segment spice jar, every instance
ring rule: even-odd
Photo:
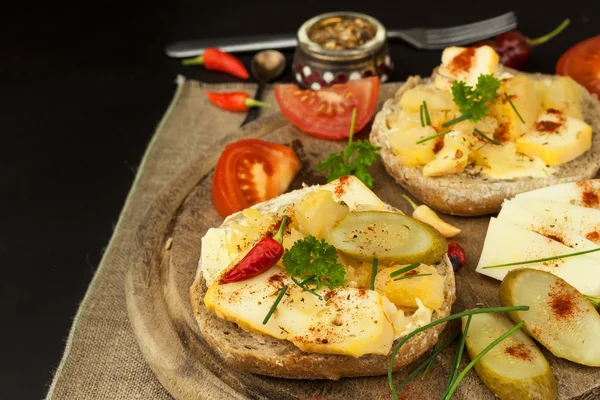
[[[301,86],[315,90],[336,83],[342,83],[355,79],[371,76],[379,76],[382,83],[387,80],[392,71],[393,65],[390,58],[384,26],[376,19],[365,14],[352,12],[333,12],[319,15],[308,20],[299,29],[297,33],[298,45],[295,52],[292,68],[297,81]]]

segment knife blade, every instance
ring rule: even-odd
[[[281,49],[292,48],[297,45],[296,35],[292,33],[246,36],[197,39],[177,42],[170,44],[165,47],[165,51],[168,56],[176,58],[191,57],[197,56],[202,54],[206,48],[212,47],[219,48],[221,51],[233,53],[238,52],[247,52],[270,49]]]

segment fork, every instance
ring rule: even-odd
[[[446,28],[414,28],[402,30],[387,30],[388,39],[400,39],[404,41],[418,49],[427,50],[438,50],[450,46],[471,43],[494,36],[517,27],[517,19],[512,11],[499,16],[478,22]],[[201,55],[207,47],[216,47],[226,52],[243,52],[270,49],[282,49],[295,47],[297,43],[295,34],[287,33],[288,34],[229,37],[206,39],[200,39],[177,42],[168,45],[165,49],[166,55],[177,58]]]
[[[402,30],[392,30],[387,33],[387,38],[399,38],[419,49],[430,50],[438,50],[450,46],[455,46],[474,42],[494,36],[517,27],[517,20],[514,12],[509,12],[499,16],[489,19],[473,23],[451,27],[430,29],[424,28],[417,28]]]

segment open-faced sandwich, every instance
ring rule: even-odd
[[[600,104],[595,96],[568,77],[523,73],[503,67],[496,52],[489,46],[467,48],[451,47],[443,51],[441,64],[429,78],[410,77],[392,99],[388,99],[374,120],[370,141],[381,148],[380,153],[388,173],[409,192],[437,210],[451,214],[467,216],[483,215],[499,211],[502,201],[519,193],[554,184],[587,179],[595,175],[600,165],[598,154],[600,150]]]
[[[455,298],[454,273],[447,255],[447,240],[433,228],[384,203],[356,177],[346,176],[328,184],[312,186],[290,192],[229,216],[220,227],[209,229],[202,241],[201,258],[196,278],[190,290],[193,311],[204,338],[229,365],[255,373],[286,378],[337,379],[341,377],[387,374],[394,343],[419,328],[449,315]],[[410,337],[394,358],[393,371],[414,361],[436,343],[445,322]]]

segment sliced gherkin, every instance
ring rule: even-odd
[[[518,330],[495,346],[475,364],[474,368],[482,381],[500,400],[552,400],[557,398],[556,382],[549,364],[543,354],[531,339],[522,330]],[[489,313],[472,315],[466,337],[465,345],[471,360],[497,338],[515,326],[512,322],[496,314]],[[463,333],[468,317],[462,317],[462,324]]]
[[[374,258],[378,258],[381,264],[397,263],[406,264],[419,262],[432,265],[438,263],[447,251],[447,241],[439,232],[429,225],[403,214],[383,211],[364,211],[349,213],[330,230],[327,240],[340,251],[362,261],[370,261]]]

